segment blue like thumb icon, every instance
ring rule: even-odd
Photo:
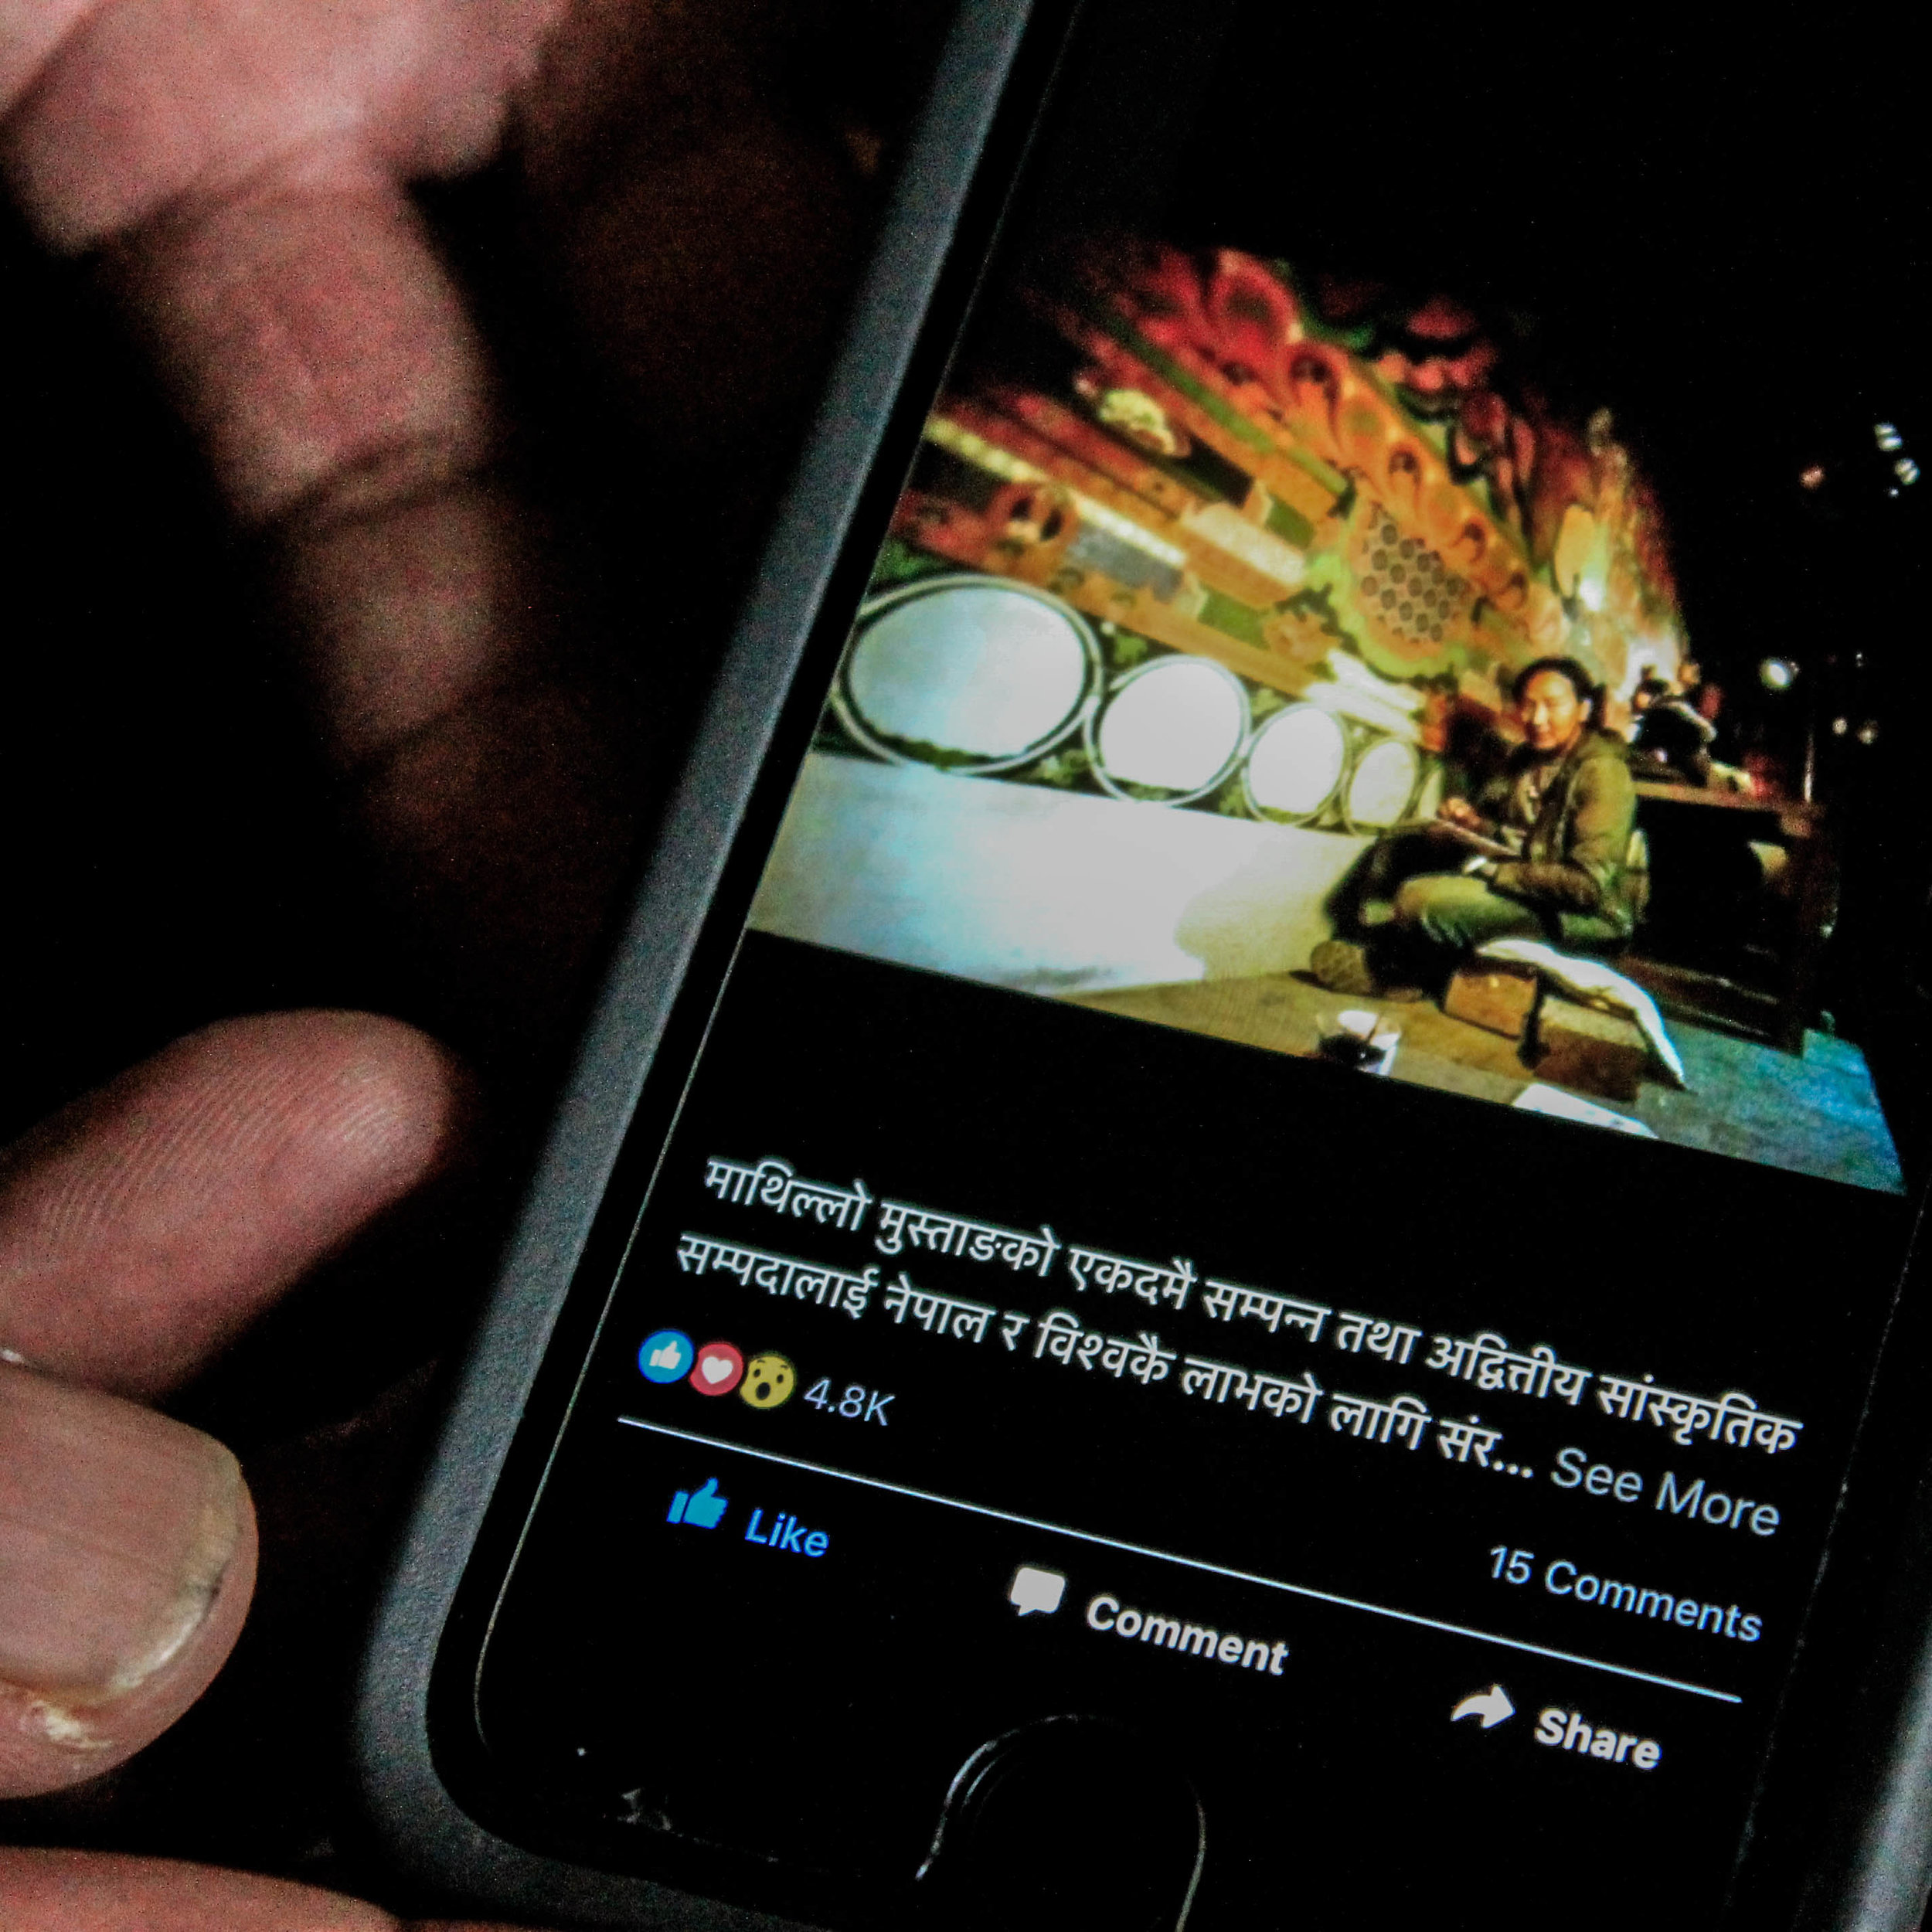
[[[718,1495],[718,1480],[714,1478],[708,1479],[699,1490],[692,1494],[680,1492],[675,1495],[669,1520],[707,1529],[716,1526],[728,1509],[728,1498]]]

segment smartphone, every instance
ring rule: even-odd
[[[1294,12],[1243,0],[1073,9],[971,0],[955,20],[815,437],[728,653],[400,1554],[365,1667],[358,1749],[369,1810],[395,1857],[441,1893],[551,1920],[755,1927],[1702,1927],[1915,1924],[1926,1869],[1917,1406],[1925,1351],[1908,1263],[1922,1172],[1910,937],[1932,877],[1922,837],[1874,842],[1909,680],[1825,566],[1855,551],[1900,580],[1918,505],[1909,410],[1869,397],[1740,427],[1782,339],[1760,298],[1862,241],[1811,226],[1797,264],[1691,230],[1759,153],[1686,121],[1695,77],[1572,26]],[[1793,222],[1855,184],[1811,128]],[[1646,256],[1631,198],[1692,198]],[[1811,574],[1787,567],[1778,517],[1816,536]]]

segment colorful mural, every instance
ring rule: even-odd
[[[1626,691],[1646,667],[1673,668],[1685,648],[1662,517],[1606,414],[1572,426],[1539,406],[1471,315],[1441,299],[1393,314],[1372,293],[1332,284],[1304,290],[1288,267],[1228,250],[1199,255],[1141,243],[1090,248],[1052,284],[1028,287],[933,415],[894,534],[926,554],[1046,589],[1104,625],[1217,662],[1269,692],[1321,702],[1430,750],[1440,750],[1457,711],[1494,714],[1511,671],[1540,655],[1573,654],[1614,690]]]

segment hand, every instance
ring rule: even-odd
[[[234,1458],[210,1437],[141,1405],[177,1390],[289,1284],[447,1165],[457,1148],[464,1086],[447,1055],[409,1027],[368,1016],[312,1012],[227,1022],[188,1039],[49,1122],[0,1165],[0,1328],[10,1360],[0,1366],[0,1797],[42,1793],[108,1772],[171,1724],[206,1688],[240,1634],[255,1580],[258,1533],[249,1493]],[[0,1919],[12,1932],[80,1932],[83,1927],[376,1929],[389,1920],[295,1888],[148,1861],[14,1851],[0,1853]]]
[[[10,0],[0,11],[0,168],[26,216],[53,247],[93,253],[179,402],[286,620],[293,669],[392,923],[395,956],[416,968],[410,1009],[495,1077],[539,1078],[556,1051],[653,784],[646,754],[667,724],[663,695],[702,682],[689,631],[729,609],[757,506],[777,481],[872,203],[894,76],[877,49],[905,43],[920,5],[889,23],[847,22],[854,46],[828,49],[798,24],[804,0],[725,0],[700,9],[632,0]],[[521,415],[410,184],[471,172],[508,149],[486,251],[512,290],[541,290],[549,335],[522,357],[570,373],[570,407],[611,425],[587,511],[583,474],[546,472],[543,454],[568,438]],[[678,486],[627,499],[617,486],[653,474]],[[637,519],[598,556],[598,519]]]
[[[1481,815],[1461,797],[1451,796],[1444,798],[1437,807],[1437,818],[1445,823],[1471,831],[1481,831],[1485,822]]]
[[[478,1068],[499,1121],[539,1104],[649,792],[653,718],[614,635],[641,638],[662,664],[665,597],[624,529],[623,564],[644,586],[628,607],[606,559],[599,607],[567,567],[584,541],[534,471],[474,320],[408,186],[474,170],[509,148],[541,284],[577,330],[559,359],[594,366],[635,455],[678,476],[715,560],[743,551],[746,510],[776,474],[854,261],[888,123],[835,83],[864,63],[799,60],[812,46],[785,8],[732,0],[699,11],[620,0],[15,0],[0,12],[0,162],[17,202],[51,247],[92,253],[172,388],[240,529],[268,565],[318,736],[389,915],[389,957],[411,964],[413,1010]],[[0,1192],[0,1342],[26,1363],[0,1369],[0,1790],[21,1794],[92,1778],[154,1737],[193,1701],[236,1638],[256,1555],[253,1512],[232,1460],[209,1438],[135,1405],[175,1396],[290,1287],[454,1159],[464,1108],[454,1062],[420,1032],[367,1017],[305,1015],[233,1023],[186,1040],[46,1128],[11,1158]],[[182,1932],[387,1923],[372,1910],[230,1875],[108,1858],[0,1854],[0,1923],[22,1932],[151,1923]],[[335,1748],[276,1735],[288,1701],[269,1699],[219,1756],[228,1784],[184,1791],[174,1812],[225,1858],[255,1855],[221,1816],[262,1767]],[[325,1703],[340,1658],[282,1658],[280,1675]],[[288,1518],[264,1508],[264,1587],[295,1558]],[[915,55],[911,8],[872,37]],[[249,1461],[258,1495],[274,1488],[279,1451]],[[362,1606],[327,1570],[345,1633]],[[897,94],[889,60],[869,70],[879,100]]]

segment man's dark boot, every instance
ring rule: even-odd
[[[1381,989],[1366,947],[1358,942],[1344,939],[1332,939],[1318,944],[1311,953],[1308,971],[1328,991],[1356,997],[1371,998],[1378,996]]]
[[[1414,984],[1412,976],[1401,973],[1386,957],[1386,949],[1343,938],[1321,942],[1311,951],[1308,969],[1311,976],[1328,991],[1349,996],[1401,1002],[1414,1002],[1427,996],[1423,988]]]

